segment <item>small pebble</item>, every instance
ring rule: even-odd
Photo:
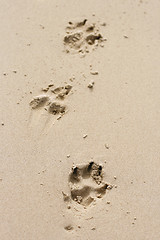
[[[70,154],[68,154],[67,157],[68,159],[70,156]]]
[[[70,225],[68,225],[63,228],[68,231],[74,230],[72,229],[74,228]]]
[[[55,86],[53,85],[55,84],[51,83],[47,86],[50,87]]]
[[[86,134],[84,134],[83,136],[84,140],[88,135]]]
[[[115,177],[114,175],[114,179],[117,179],[116,175]]]
[[[109,149],[109,147],[106,143],[105,145],[105,148],[108,149]]]
[[[13,70],[13,73],[17,73],[17,71],[15,70]]]
[[[88,84],[88,88],[93,88],[94,84],[94,81],[93,81]]]
[[[110,185],[106,187],[108,188],[106,189],[110,190],[114,187],[111,185]]]
[[[134,221],[135,220],[138,218],[134,217]]]
[[[4,126],[4,122],[2,122],[1,125]]]
[[[47,88],[42,88],[42,91],[47,92],[49,89],[49,87],[45,87]]]
[[[96,72],[89,72],[93,75],[98,75],[98,71],[94,71]]]
[[[110,204],[110,201],[107,201],[107,204]]]

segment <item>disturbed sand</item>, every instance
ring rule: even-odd
[[[0,15],[1,19],[0,25],[1,69],[0,76],[1,80],[0,97],[0,134],[1,138],[0,159],[0,239],[7,240],[51,240],[55,239],[94,240],[129,240],[160,240],[160,190],[159,186],[160,150],[159,146],[160,136],[159,126],[160,118],[159,104],[160,100],[160,1],[156,0],[107,0],[90,0],[86,1],[64,0],[60,1],[50,0],[14,0],[1,1]]]

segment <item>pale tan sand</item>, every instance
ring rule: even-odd
[[[1,54],[0,63],[0,134],[1,138],[0,159],[0,240],[70,240],[118,240],[160,240],[160,171],[160,133],[159,129],[160,115],[160,0],[134,0],[90,0],[86,1],[64,0],[60,1],[50,0],[2,0],[0,10],[0,50]],[[88,37],[87,24],[95,24],[99,31],[96,36],[103,36],[96,40],[92,37]],[[73,38],[69,38],[70,43],[64,41],[64,37],[81,31],[82,36],[74,46],[72,42]],[[73,29],[66,29],[69,21],[75,24]],[[94,162],[93,169],[88,166],[89,162]]]

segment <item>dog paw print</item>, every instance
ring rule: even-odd
[[[87,20],[87,19],[82,20],[84,21],[74,23],[70,21],[68,26],[66,27],[66,31],[67,35],[64,38],[64,44],[67,52],[75,53],[75,52],[83,54],[89,53],[90,51],[95,49],[96,48],[101,44],[101,46],[103,46],[102,42],[106,41],[105,40],[100,32],[99,27],[94,23],[90,24]]]
[[[32,109],[40,109],[44,108],[48,113],[56,115],[59,114],[64,115],[67,109],[67,107],[63,102],[63,101],[70,92],[72,88],[72,86],[70,85],[66,85],[62,87],[57,87],[55,88],[54,89],[52,84],[51,87],[44,88],[43,91],[47,92],[49,94],[42,94],[35,97],[31,100],[30,105]]]
[[[69,175],[70,198],[66,195],[65,194],[64,199],[66,202],[70,199],[75,202],[84,206],[88,206],[89,205],[98,198],[102,198],[106,193],[108,190],[112,189],[112,185],[108,184],[103,181],[103,175],[104,175],[102,166],[94,162],[90,162],[89,164],[85,165],[77,166],[73,167],[70,174]]]
[[[50,98],[48,97],[50,96],[44,95],[40,95],[35,97],[31,100],[30,105],[32,108],[33,109],[37,109],[43,107],[48,103]]]

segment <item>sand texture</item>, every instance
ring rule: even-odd
[[[160,119],[160,0],[154,0],[40,0],[1,0],[0,11],[0,50],[1,54],[0,63],[0,136],[1,140],[0,155],[0,240],[160,240],[160,146],[160,133],[159,129]]]

